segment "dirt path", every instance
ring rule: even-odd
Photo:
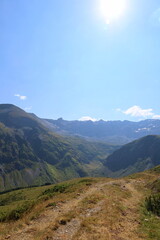
[[[31,221],[22,228],[17,231],[12,233],[3,239],[16,240],[36,240],[34,239],[51,240],[143,240],[138,235],[137,230],[139,226],[139,218],[138,207],[141,200],[144,196],[135,188],[136,180],[115,180],[108,182],[102,183],[98,183],[92,186],[84,193],[78,194],[75,198],[61,204],[56,207],[47,209],[36,219]],[[121,204],[123,208],[119,210],[118,215],[115,222],[113,221],[110,225],[110,218],[112,217],[108,209],[108,215],[105,211],[107,204],[112,204],[112,194],[108,199],[108,191],[112,192],[112,186],[118,183],[117,188],[120,188],[121,192],[125,194],[129,192],[130,196],[126,198],[122,196]],[[94,196],[102,197],[96,202],[88,201],[90,205],[83,206],[82,203],[88,198]],[[117,202],[114,203],[110,211],[114,211],[114,207],[118,212],[117,207],[119,203],[119,197],[117,194]],[[94,227],[90,228],[91,230],[89,231],[89,226],[85,227],[84,222],[90,220]],[[65,215],[71,215],[69,221],[63,221]],[[97,225],[91,221],[97,216],[98,219]],[[101,219],[102,225],[103,226],[97,227]],[[108,221],[109,225],[105,224],[105,220]],[[59,222],[57,226],[57,218]],[[115,201],[115,195],[113,200]]]
[[[121,240],[129,240],[127,239],[134,240],[142,240],[137,231],[138,228],[140,223],[139,220],[139,207],[141,200],[143,197],[142,193],[136,190],[135,185],[136,185],[136,181],[132,181],[128,183],[125,183],[123,187],[130,191],[131,197],[124,200],[123,205],[124,208],[122,212],[122,216],[119,223],[118,222],[117,231],[117,235],[116,233],[117,238],[114,239]]]
[[[59,205],[55,208],[51,209],[48,209],[39,217],[23,227],[23,229],[19,229],[16,233],[12,233],[5,238],[5,239],[14,240],[30,240],[35,239],[34,236],[35,236],[35,232],[42,232],[44,231],[52,225],[54,226],[55,222],[57,218],[60,218],[71,211],[71,210],[75,209],[78,204],[89,195],[91,195],[98,190],[98,189],[103,187],[106,183],[104,184],[97,184],[92,187],[90,187],[88,191],[84,193],[78,195],[76,199],[75,198]],[[71,233],[69,237],[70,238],[67,238],[67,229],[71,229],[71,224],[72,226],[72,231],[74,235],[73,229],[73,225],[75,230],[76,230],[78,225],[79,225],[80,221],[76,220],[72,220],[67,226],[63,226],[63,223],[62,225],[62,229],[60,232],[60,227],[57,231],[57,233],[62,233],[62,235],[66,235],[63,239],[71,239]],[[55,239],[60,239],[62,238],[56,237],[58,238],[52,238]]]

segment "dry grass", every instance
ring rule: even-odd
[[[14,240],[45,240],[49,239],[54,240],[126,240],[138,240],[147,239],[143,231],[140,230],[141,224],[140,206],[148,192],[145,188],[146,182],[155,180],[155,175],[149,177],[147,174],[132,176],[132,177],[117,180],[105,179],[86,179],[70,181],[71,185],[64,190],[64,192],[55,194],[46,200],[39,203],[33,207],[32,211],[23,216],[23,218],[15,222],[3,223],[0,224],[0,230],[2,234],[2,239],[5,239],[5,236],[12,235],[7,239]]]

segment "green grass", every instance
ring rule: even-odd
[[[141,218],[141,225],[140,229],[142,234],[143,234],[144,237],[145,235],[145,240],[160,240],[160,218],[150,212],[148,212],[146,208],[145,207],[145,206],[142,207]]]
[[[69,188],[72,188],[70,187],[74,184],[68,183],[64,183],[62,184],[58,184],[53,187],[46,190],[41,194],[43,195],[47,195],[51,197],[52,196],[53,196],[58,193],[62,193],[66,192]]]
[[[25,213],[32,209],[34,205],[38,203],[39,195],[49,186],[43,186],[45,187],[29,188],[18,190],[12,192],[1,194],[0,205],[0,222],[12,220],[17,220],[23,216],[24,214]]]
[[[145,203],[146,209],[151,212],[160,217],[160,194],[153,194],[146,198]]]
[[[8,192],[0,195],[0,222],[6,222],[12,220],[17,220],[21,218],[32,209],[32,208],[40,203],[53,198],[53,199],[62,194],[63,194],[62,198],[65,199],[75,197],[75,193],[83,190],[89,187],[92,183],[101,180],[95,179],[86,178],[82,179],[76,179],[54,185],[50,185],[39,187],[34,187],[21,189],[12,191],[13,192]],[[56,206],[56,202],[52,201],[52,203],[48,203],[48,207],[51,206]]]
[[[155,181],[154,181],[147,183],[146,188],[147,186],[147,192],[146,190],[147,197],[146,197],[144,202],[141,207],[141,225],[140,229],[143,235],[145,235],[145,239],[148,240],[159,240],[160,238],[160,193],[160,180],[158,179]],[[160,167],[157,167],[149,171],[147,172],[149,173],[153,173],[157,174],[159,172],[160,168]]]
[[[160,166],[158,166],[150,170],[151,173],[155,173],[159,174],[160,172]]]

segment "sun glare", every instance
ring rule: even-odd
[[[126,0],[100,0],[100,10],[102,15],[105,20],[106,23],[109,24],[113,21],[121,16],[125,12],[126,6]]]

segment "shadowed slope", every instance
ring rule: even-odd
[[[109,156],[108,156],[105,164],[113,174],[120,176],[121,175],[128,175],[135,172],[143,171],[147,169],[151,168],[160,164],[160,136],[152,135],[150,135],[130,143],[122,147]]]

